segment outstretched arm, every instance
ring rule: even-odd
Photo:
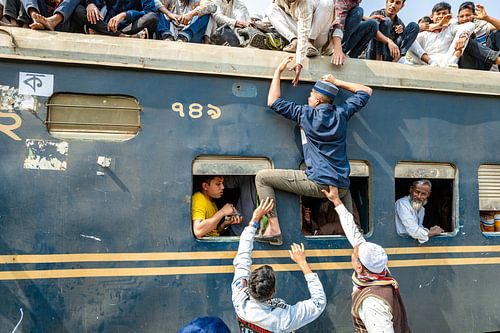
[[[334,186],[329,186],[329,191],[323,190],[322,191],[329,200],[335,205],[335,209],[339,216],[342,227],[348,240],[353,247],[357,246],[366,241],[355,223],[352,215],[344,206],[342,202],[339,197],[338,188]]]
[[[495,18],[488,15],[485,9],[481,4],[477,4],[476,7],[476,18],[482,20],[489,22],[491,24],[490,29],[491,30],[499,30],[500,28],[500,19]]]
[[[331,74],[326,74],[328,75],[324,75],[321,79],[325,81],[329,82],[335,85],[340,88],[347,90],[353,93],[355,93],[358,91],[363,91],[367,93],[370,97],[372,93],[372,89],[369,87],[361,84],[348,82],[347,81],[343,81],[336,78]]]
[[[252,262],[251,257],[253,249],[253,242],[255,234],[259,227],[259,223],[263,216],[269,212],[274,207],[274,203],[273,199],[267,198],[261,202],[260,205],[255,209],[251,220],[241,235],[237,254],[233,262],[235,270],[232,286],[233,296],[233,301],[234,303],[235,294],[246,287],[246,281],[242,280],[248,280],[251,272],[251,264]]]
[[[291,249],[289,252],[292,260],[298,264],[302,271],[307,282],[309,291],[311,297],[292,306],[286,308],[287,313],[280,322],[280,327],[281,331],[294,331],[306,325],[319,317],[326,307],[327,302],[325,292],[317,274],[312,272],[306,260],[304,245],[292,244]]]
[[[281,92],[280,88],[281,76],[282,72],[286,69],[287,65],[293,60],[293,56],[289,56],[283,60],[278,66],[275,70],[269,91],[268,96],[268,106],[271,107],[276,100],[280,97],[281,97]]]

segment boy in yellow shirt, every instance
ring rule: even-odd
[[[223,183],[224,179],[222,176],[208,176],[202,180],[201,187],[201,191],[195,193],[192,197],[192,222],[193,232],[196,238],[200,238],[206,236],[218,236],[232,224],[237,224],[242,221],[242,217],[238,215],[236,210],[233,205],[228,203],[218,210],[214,200],[220,198],[223,193],[224,187]],[[224,217],[224,221],[219,225],[219,223]]]

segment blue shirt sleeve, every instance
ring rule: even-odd
[[[136,10],[128,10],[126,13],[126,19],[129,23],[134,22],[140,18],[141,17],[150,12],[155,12],[156,10],[154,0],[143,0],[141,1],[142,5],[142,11]]]
[[[345,111],[343,112],[347,112],[348,119],[349,119],[357,112],[367,104],[369,99],[370,99],[370,95],[364,91],[360,90],[346,100],[346,101],[339,107]]]
[[[303,114],[305,110],[309,106],[299,105],[295,103],[281,99],[283,98],[279,98],[272,104],[271,108],[277,113],[288,119],[296,122],[300,124],[300,119]]]

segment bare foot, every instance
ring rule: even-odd
[[[122,37],[135,38],[144,39],[148,39],[149,35],[148,30],[149,29],[145,28],[144,29],[137,33],[132,35],[123,34],[119,35]]]
[[[31,24],[30,23],[29,27],[34,30],[45,30],[45,26],[44,28],[43,24],[36,22],[35,22]]]
[[[55,14],[47,18],[37,13],[34,13],[32,17],[34,21],[33,25],[36,23],[43,25],[43,29],[48,29],[46,30],[54,31],[57,26],[62,20],[62,16],[59,14]],[[30,26],[31,28],[36,30],[40,30],[41,29],[32,28],[34,27]]]

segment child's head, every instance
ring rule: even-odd
[[[464,23],[471,22],[474,20],[475,10],[475,5],[472,1],[468,1],[461,4],[458,11],[458,23],[460,24]]]
[[[217,199],[221,197],[223,193],[224,187],[223,183],[224,179],[223,176],[215,175],[208,175],[210,176],[202,177],[201,182],[202,192],[209,197],[213,199]]]
[[[434,23],[438,22],[440,20],[445,16],[451,14],[451,6],[449,3],[445,2],[440,2],[433,6],[431,18]]]

